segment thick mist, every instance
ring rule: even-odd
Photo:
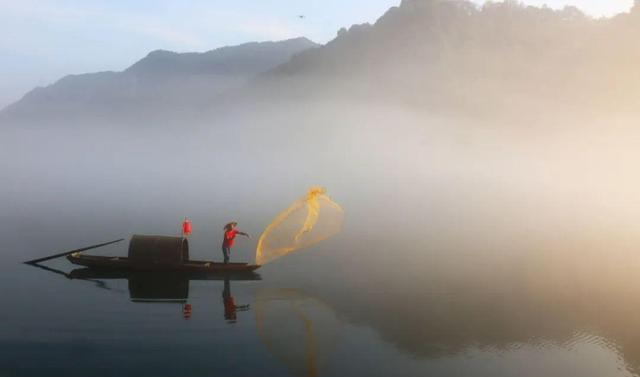
[[[258,234],[274,215],[316,183],[325,186],[346,211],[348,230],[384,239],[386,233],[402,228],[413,249],[432,236],[451,236],[450,242],[461,247],[513,247],[512,241],[524,242],[561,233],[585,238],[593,229],[609,238],[621,233],[633,234],[637,183],[633,173],[636,154],[632,141],[638,136],[629,119],[617,119],[605,125],[596,120],[557,124],[541,123],[523,130],[516,125],[473,121],[467,118],[438,117],[397,106],[367,106],[360,103],[298,103],[263,105],[241,114],[226,114],[201,124],[135,129],[125,132],[119,128],[58,128],[4,129],[2,155],[4,216],[9,224],[36,221],[51,210],[63,219],[65,213],[82,224],[86,215],[97,221],[104,215],[106,228],[122,222],[140,232],[160,229],[148,229],[142,218],[153,218],[166,226],[170,232],[184,215],[241,219]],[[200,224],[213,232],[217,224]],[[141,217],[137,226],[132,222],[136,215]]]

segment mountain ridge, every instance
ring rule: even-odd
[[[216,90],[199,84],[200,77],[191,73],[203,72],[196,63],[183,64],[180,60],[190,56],[155,50],[124,72],[135,72],[144,67],[148,75],[139,75],[125,95],[128,104],[156,111],[174,112],[177,120],[190,111],[193,119],[197,120],[231,107],[240,108],[257,103],[295,101],[339,100],[406,105],[420,110],[468,116],[519,116],[522,112],[535,113],[633,111],[640,97],[640,81],[636,68],[640,63],[640,46],[625,41],[640,39],[640,7],[637,3],[630,12],[607,18],[595,19],[570,6],[557,10],[545,7],[526,6],[515,2],[487,3],[480,7],[467,0],[403,0],[400,5],[389,9],[375,23],[355,25],[338,31],[336,38],[323,45],[310,48],[308,40],[299,39],[306,47],[279,62],[270,61],[269,68],[260,73],[249,63],[241,69],[254,74],[235,80],[233,67],[221,63],[205,74],[222,73],[226,80]],[[169,80],[165,86],[153,86],[153,92],[176,96],[171,101],[141,94],[135,87],[160,75],[183,78],[166,70],[167,65],[194,78],[188,90],[174,90],[183,83]],[[265,61],[250,43],[243,45],[256,53],[244,61]],[[119,93],[108,101],[119,102],[123,96]],[[132,113],[144,118],[144,112],[131,108]],[[108,80],[109,72],[95,78]],[[113,117],[108,110],[98,117]],[[223,48],[216,50],[218,54],[229,52]]]
[[[85,113],[102,117],[111,117],[113,113],[135,111],[138,107],[147,108],[158,105],[184,107],[189,106],[189,99],[201,105],[225,90],[240,86],[253,77],[286,61],[299,52],[319,46],[306,38],[300,37],[281,41],[255,42],[244,43],[236,46],[226,46],[200,53],[196,52],[180,53],[163,50],[155,50],[122,71],[108,71],[68,75],[48,86],[34,88],[19,100],[0,110],[0,117],[25,121],[49,118],[83,117]]]
[[[399,6],[391,8],[373,24],[363,24],[340,30],[336,38],[319,48],[303,52],[259,77],[265,94],[291,87],[295,97],[302,93],[324,93],[331,86],[331,96],[344,96],[350,99],[391,101],[421,109],[476,116],[480,115],[505,114],[516,117],[520,111],[543,111],[550,108],[556,111],[633,111],[638,105],[635,94],[640,95],[640,79],[635,68],[640,64],[640,46],[634,43],[640,36],[640,2],[629,11],[609,18],[591,18],[572,5],[556,11],[547,7],[528,6],[515,2],[489,2],[480,7],[467,0],[403,0]],[[304,82],[304,89],[294,87],[298,81]]]

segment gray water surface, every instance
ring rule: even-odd
[[[342,233],[329,241],[271,263],[258,270],[259,280],[229,280],[228,285],[236,305],[250,305],[230,318],[223,302],[224,280],[189,280],[158,277],[72,279],[19,263],[24,260],[140,232],[174,234],[181,217],[173,216],[174,228],[161,216],[142,217],[138,225],[118,220],[118,215],[92,216],[79,209],[78,218],[58,213],[37,214],[48,232],[27,223],[28,217],[13,217],[3,224],[5,249],[0,275],[3,307],[0,323],[0,373],[9,376],[77,375],[112,376],[155,375],[159,376],[250,375],[291,376],[386,376],[390,375],[489,376],[635,376],[640,363],[640,334],[636,323],[640,296],[635,284],[637,264],[621,247],[604,254],[597,240],[579,242],[565,233],[557,239],[511,239],[513,250],[494,241],[490,246],[476,240],[474,248],[460,235],[387,229],[376,234],[349,217]],[[191,253],[194,258],[219,259],[220,217],[195,217]],[[233,260],[253,262],[255,241],[239,240]],[[100,255],[126,255],[126,242],[93,251]],[[44,265],[68,273],[78,267],[60,258]],[[253,233],[258,226],[249,219],[242,221]],[[185,319],[184,304],[191,305],[191,316]],[[147,302],[159,298],[168,298],[174,302]]]

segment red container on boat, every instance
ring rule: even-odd
[[[187,218],[185,216],[185,218],[182,225],[182,230],[183,236],[187,236],[191,234],[192,232],[192,226],[191,221]]]

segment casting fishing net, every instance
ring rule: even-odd
[[[343,209],[327,196],[324,189],[319,187],[312,187],[306,196],[298,200],[274,219],[270,225],[265,229],[258,242],[256,254],[256,264],[262,265],[288,254],[326,239],[339,232],[343,221]]]

